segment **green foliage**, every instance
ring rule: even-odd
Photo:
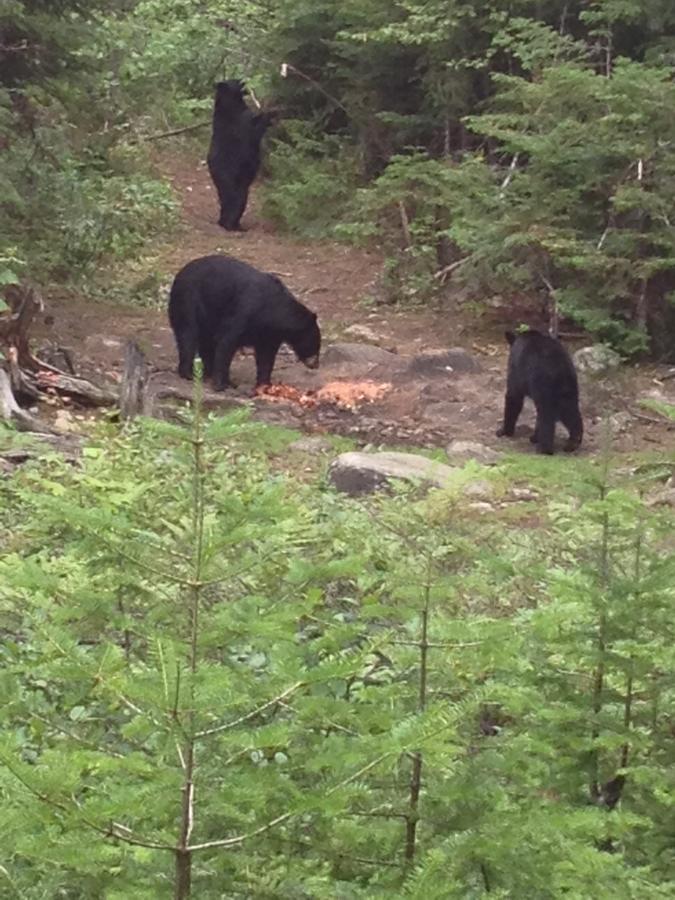
[[[48,277],[74,279],[89,277],[100,263],[133,256],[148,238],[170,231],[175,223],[175,202],[168,186],[159,179],[141,142],[148,133],[166,130],[166,123],[189,124],[211,107],[212,82],[224,75],[251,75],[249,28],[255,33],[260,26],[258,6],[211,1],[205,14],[204,4],[195,0],[145,0],[141,2],[85,3],[72,0],[47,4],[38,0],[4,4],[0,17],[0,152],[3,161],[0,183],[0,246],[15,245],[35,280]],[[224,62],[238,59],[236,71],[223,72]]]
[[[667,897],[675,885],[668,837],[672,816],[673,583],[672,511],[649,509],[638,491],[614,482],[600,464],[538,460],[527,476],[561,485],[553,502],[533,504],[538,528],[475,514],[458,489],[417,500],[405,492],[360,503],[271,472],[267,460],[289,437],[250,423],[240,414],[203,421],[198,407],[189,430],[149,421],[118,435],[105,428],[76,469],[52,459],[0,482],[0,502],[11,514],[0,536],[0,619],[4,636],[0,650],[1,792],[6,825],[2,875],[18,896],[161,897],[173,891],[175,846],[187,845],[194,896],[412,897],[529,896]],[[622,772],[628,777],[620,805],[608,810],[603,785]],[[519,477],[508,464],[498,478]]]
[[[372,187],[360,193],[341,229],[346,237],[376,240],[387,251],[388,292],[395,298],[434,298],[443,282],[467,284],[475,291],[528,294],[536,311],[548,304],[552,315],[565,315],[629,355],[647,349],[672,359],[675,314],[671,299],[675,283],[675,248],[670,214],[673,204],[673,64],[675,60],[675,13],[670,3],[600,2],[581,7],[562,2],[452,3],[409,2],[392,7],[375,0],[361,5],[324,2],[314,18],[302,4],[286,9],[275,36],[288,60],[309,78],[290,79],[277,87],[281,97],[300,115],[323,113],[320,125],[356,145],[364,174],[375,179]]]
[[[653,398],[646,398],[641,401],[643,406],[660,414],[671,421],[675,421],[675,405]]]
[[[348,149],[335,138],[316,136],[317,130],[315,126],[295,120],[283,122],[283,127],[269,146],[270,151],[264,164],[268,178],[263,184],[263,212],[283,229],[304,237],[315,237],[331,234],[336,223],[344,213],[355,189],[358,175],[354,156],[350,157]]]

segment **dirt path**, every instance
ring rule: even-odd
[[[261,218],[255,192],[244,219],[247,232],[231,234],[216,226],[217,200],[205,166],[192,158],[173,158],[161,167],[173,183],[182,202],[182,229],[171,244],[155,248],[151,264],[166,285],[186,262],[202,255],[223,252],[280,275],[297,297],[318,313],[327,349],[336,342],[366,342],[396,353],[400,360],[425,352],[462,346],[476,371],[462,372],[462,367],[414,373],[398,371],[401,366],[363,361],[338,361],[327,352],[319,373],[309,373],[288,353],[280,353],[274,377],[302,389],[313,389],[340,379],[391,381],[393,387],[382,400],[353,411],[340,411],[331,406],[303,411],[294,405],[256,401],[257,415],[311,432],[331,431],[352,436],[362,442],[442,446],[453,438],[476,440],[497,448],[505,445],[493,435],[501,413],[506,349],[500,338],[504,325],[514,326],[506,311],[481,328],[480,337],[468,313],[400,310],[374,303],[383,261],[377,254],[329,242],[304,243],[278,234]],[[79,370],[108,376],[120,371],[125,340],[132,337],[141,343],[155,369],[155,381],[185,388],[173,372],[177,355],[164,308],[158,310],[108,305],[57,292],[47,296],[55,323],[41,336],[73,350]],[[611,385],[582,385],[582,404],[587,426],[584,454],[598,450],[600,417],[607,411],[633,409],[636,396],[647,393],[660,373],[655,369],[622,373]],[[620,450],[673,447],[675,436],[664,427],[633,417],[618,436]],[[251,394],[253,359],[239,355],[232,369],[242,394]],[[507,446],[531,453],[527,439],[534,416],[526,408],[517,440]],[[659,385],[658,391],[675,393],[674,380]],[[227,395],[212,395],[212,402],[227,405]],[[356,335],[348,331],[354,325],[362,327]]]

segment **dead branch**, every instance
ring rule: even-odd
[[[506,190],[511,181],[519,160],[519,153],[516,153],[513,157],[506,176],[503,181],[500,187],[499,199],[503,199]]]
[[[287,78],[289,71],[311,84],[317,90],[321,93],[336,106],[348,114],[347,108],[336,98],[329,93],[315,80],[291,64],[285,62],[281,64],[280,72],[281,78]]]
[[[470,255],[454,262],[446,266],[434,273],[434,279],[439,280],[445,280],[448,274],[449,274],[471,260],[474,256]]]
[[[675,423],[666,418],[659,419],[654,417],[648,416],[642,413],[632,412],[631,415],[635,418],[648,424],[664,427],[668,430],[675,430]]]
[[[402,231],[403,233],[406,249],[412,247],[412,241],[409,218],[403,201],[399,201],[398,205],[400,214]]]
[[[540,272],[540,276],[550,296],[552,303],[549,326],[549,333],[553,338],[558,338],[559,326],[559,313],[557,296],[556,291],[549,279]]]
[[[151,135],[142,136],[137,138],[137,141],[152,141],[162,139],[168,137],[190,132],[198,130],[211,124],[211,120],[207,120],[187,126]]]

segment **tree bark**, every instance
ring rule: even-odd
[[[148,379],[148,368],[146,359],[144,354],[135,342],[130,340],[127,344],[125,350],[125,360],[123,378],[120,391],[120,413],[122,420],[127,421],[132,419],[144,411],[146,402],[146,391]]]

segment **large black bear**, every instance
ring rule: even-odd
[[[241,230],[240,221],[246,207],[249,189],[257,173],[260,163],[260,149],[262,139],[274,116],[270,113],[254,113],[247,105],[244,99],[246,89],[244,83],[237,79],[216,83],[212,136],[207,158],[208,168],[218,194],[220,206],[219,225],[228,230]]]
[[[277,353],[282,342],[289,343],[298,358],[310,369],[318,368],[321,338],[316,314],[300,303],[277,277],[230,257],[214,255],[193,260],[178,272],[171,287],[169,303],[169,320],[175,336],[179,357],[178,374],[184,378],[191,379],[194,359],[198,351],[203,361],[205,377],[212,377],[214,389],[219,391],[230,385],[230,365],[236,350],[241,347],[254,347],[256,363],[256,386],[269,384]]]
[[[569,452],[579,448],[583,435],[583,424],[579,408],[579,396],[576,370],[567,350],[558,340],[530,329],[517,335],[509,331],[505,334],[511,347],[509,357],[503,423],[497,432],[498,436],[513,436],[516,423],[527,395],[533,400],[536,410],[536,427],[530,441],[538,444],[538,451],[549,455],[554,452],[555,423],[560,420],[569,432],[569,439],[564,449]]]

